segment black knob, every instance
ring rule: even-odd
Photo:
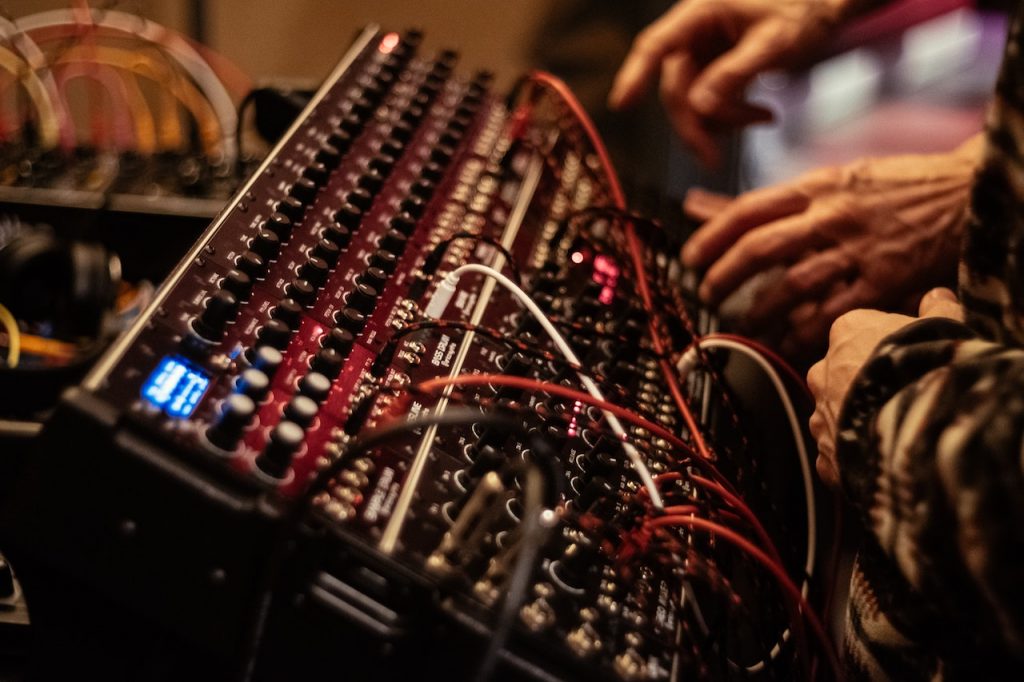
[[[329,171],[335,170],[340,164],[342,153],[341,149],[333,144],[333,136],[319,148],[314,157],[315,161],[321,164]]]
[[[271,319],[264,323],[257,333],[257,346],[267,346],[279,350],[283,350],[288,346],[293,330],[283,321],[276,319]]]
[[[300,326],[303,307],[300,303],[291,298],[284,298],[276,304],[271,313],[272,318],[283,322],[292,330],[297,330]]]
[[[235,258],[235,267],[242,272],[246,273],[252,280],[262,276],[266,273],[266,263],[258,254],[251,250],[245,251]]]
[[[443,49],[437,58],[438,62],[446,66],[450,69],[455,65],[460,54],[456,51],[451,49]]]
[[[403,199],[399,207],[401,211],[417,219],[422,216],[426,204],[422,198],[415,196],[408,196]]]
[[[221,288],[231,292],[241,301],[246,300],[251,292],[253,285],[252,279],[245,273],[236,269],[232,269],[225,275],[220,284]]]
[[[378,239],[377,244],[378,248],[400,255],[403,253],[407,245],[408,240],[407,236],[397,229],[391,229]]]
[[[426,201],[431,197],[435,189],[435,183],[425,179],[420,179],[415,182],[410,189],[410,192],[414,195]]]
[[[239,306],[239,302],[236,296],[229,291],[223,289],[216,292],[207,299],[203,312],[193,323],[193,328],[202,338],[212,341],[218,341],[222,338],[227,324],[236,316]]]
[[[375,308],[379,296],[379,292],[376,288],[364,283],[358,283],[349,294],[346,301],[347,305],[365,315],[369,315]]]
[[[342,355],[332,348],[322,348],[314,357],[311,363],[311,370],[324,376],[333,381],[339,376],[344,359]]]
[[[518,351],[504,356],[499,360],[499,365],[502,371],[502,374],[519,377],[523,377],[527,375],[533,363],[521,352]]]
[[[307,261],[300,266],[298,271],[298,275],[316,287],[322,286],[326,281],[330,271],[330,266],[325,260],[316,256],[311,256]]]
[[[594,503],[601,499],[614,495],[617,489],[609,480],[603,477],[597,476],[590,480],[578,498],[578,510],[583,511],[589,509]]]
[[[277,479],[284,479],[290,467],[293,457],[304,441],[304,430],[298,425],[290,421],[281,421],[272,431],[268,442],[264,450],[256,459],[256,466],[267,475]]]
[[[304,429],[310,426],[318,413],[319,407],[317,403],[309,397],[302,395],[295,395],[286,406],[283,414],[284,418],[297,424]]]
[[[439,182],[444,177],[444,168],[436,162],[431,161],[422,168],[420,173],[421,177],[435,183]]]
[[[275,203],[275,211],[279,212],[285,215],[294,223],[300,221],[305,211],[306,205],[293,196],[287,196]]]
[[[316,186],[321,187],[326,183],[329,177],[329,171],[325,164],[315,161],[304,169],[303,173],[303,177],[313,182]]]
[[[410,127],[414,128],[418,125],[424,114],[424,107],[414,104],[406,108],[406,109],[401,116],[401,121],[407,123]]]
[[[382,71],[392,74],[392,76],[396,76],[402,70],[404,62],[399,56],[400,55],[390,54],[384,61],[381,67]]]
[[[375,79],[378,84],[385,92],[391,89],[396,79],[395,74],[388,69],[383,68],[376,74]]]
[[[285,356],[281,354],[281,351],[269,345],[264,346],[259,346],[252,352],[247,354],[252,364],[252,366],[267,376],[272,378],[274,374],[285,360]]]
[[[375,80],[368,82],[363,89],[363,97],[375,105],[378,104],[384,95],[385,89],[382,84]]]
[[[318,189],[318,185],[308,178],[304,177],[299,177],[293,184],[288,194],[305,204],[310,204],[316,196]]]
[[[302,377],[299,383],[298,389],[301,394],[306,396],[318,403],[322,402],[326,398],[330,391],[332,383],[330,379],[318,372],[311,372]]]
[[[357,277],[356,281],[360,283],[364,283],[374,288],[378,291],[382,291],[388,275],[385,271],[377,267],[371,266],[363,273]]]
[[[384,177],[376,170],[370,170],[360,176],[357,182],[358,187],[362,188],[372,195],[376,195],[380,190],[384,183]]]
[[[334,213],[334,219],[336,223],[345,227],[352,231],[358,229],[361,224],[363,217],[363,209],[356,205],[349,203],[345,203]],[[340,244],[338,246],[345,246]]]
[[[256,348],[250,358],[253,367],[261,371],[269,377],[267,378],[272,378],[283,361],[283,357],[280,351],[276,348],[270,345],[264,345]]]
[[[429,106],[432,98],[429,94],[421,91],[414,95],[410,109],[414,107],[420,111],[419,116],[422,117]]]
[[[340,163],[340,156],[347,152],[351,147],[353,139],[353,135],[349,132],[340,128],[330,134],[327,139],[327,144],[331,147],[338,151],[339,155],[338,163]],[[331,167],[323,158],[316,159],[322,162]]]
[[[250,244],[250,249],[266,262],[272,260],[276,257],[280,248],[280,239],[272,231],[265,229],[260,229]]]
[[[410,141],[414,132],[414,126],[405,120],[399,120],[393,127],[390,134],[392,138],[404,145]]]
[[[257,403],[263,400],[269,392],[270,384],[270,379],[266,373],[260,369],[251,367],[242,372],[236,381],[236,391],[247,396]]]
[[[347,114],[340,124],[340,129],[346,133],[353,137],[359,134],[363,127],[363,121],[353,114]]]
[[[326,238],[321,238],[317,243],[312,250],[312,254],[316,257],[321,259],[326,262],[329,266],[334,266],[337,262],[340,256],[340,248],[336,243]]]
[[[408,213],[402,212],[390,219],[389,223],[389,227],[407,237],[411,236],[415,229],[417,220]]]
[[[425,95],[428,102],[434,99],[439,91],[443,80],[433,74],[428,74],[426,81],[421,85],[418,91],[418,94]]]
[[[392,252],[381,249],[377,249],[371,256],[369,261],[369,265],[379,269],[389,274],[393,273],[397,267],[398,257]]]
[[[382,143],[380,150],[381,153],[393,158],[400,157],[404,148],[404,143],[394,137],[390,137]]]
[[[490,446],[473,447],[473,461],[467,472],[471,480],[476,481],[488,472],[497,470],[508,461],[508,455]]]
[[[382,176],[386,176],[390,174],[396,162],[396,158],[390,154],[380,153],[370,160],[368,165],[372,169],[376,171]]]
[[[438,141],[441,146],[451,149],[454,155],[454,149],[458,147],[461,137],[461,135],[449,130],[441,134]]]
[[[326,227],[321,234],[322,239],[331,243],[340,250],[346,248],[351,241],[352,234],[350,228],[338,224],[334,224]]]
[[[352,103],[352,111],[361,119],[365,120],[375,109],[374,105],[367,97],[359,97]]]
[[[452,147],[445,145],[439,145],[432,150],[430,154],[430,160],[440,165],[447,165],[450,161],[455,151]]]
[[[316,299],[316,288],[309,282],[300,278],[294,278],[288,285],[285,290],[286,295],[293,299],[304,306],[310,306]]]
[[[322,337],[323,348],[328,349],[332,349],[337,352],[339,356],[347,357],[351,351],[354,343],[354,336],[352,332],[343,328],[336,327]]]
[[[210,442],[219,448],[229,451],[235,450],[239,443],[246,427],[252,420],[255,413],[255,403],[249,396],[236,393],[229,396],[224,402],[218,419],[206,432],[207,437]]]
[[[265,223],[264,227],[272,232],[283,242],[288,240],[294,225],[292,221],[285,215],[279,211],[275,211],[270,215]]]
[[[347,202],[355,206],[364,211],[369,209],[373,202],[373,196],[367,191],[361,188],[357,188],[347,194],[345,198]]]
[[[359,334],[366,325],[366,318],[363,314],[351,307],[345,307],[335,315],[335,322],[338,326],[355,334]]]

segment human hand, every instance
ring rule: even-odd
[[[809,369],[807,376],[808,386],[815,398],[816,406],[809,423],[811,433],[818,445],[817,469],[820,477],[827,485],[835,487],[839,481],[838,468],[835,459],[835,442],[838,416],[853,380],[882,339],[920,318],[931,317],[946,317],[963,321],[963,311],[955,295],[950,289],[936,288],[924,295],[919,306],[919,318],[867,309],[853,310],[839,317],[832,326],[829,337],[829,348],[825,357]]]
[[[682,252],[683,263],[691,267],[707,267],[699,296],[714,306],[756,274],[781,266],[787,268],[781,279],[757,293],[744,321],[750,334],[782,335],[782,351],[793,354],[822,346],[831,323],[845,311],[866,307],[896,309],[929,287],[954,281],[974,170],[980,157],[981,139],[979,135],[948,154],[912,155],[859,160],[844,166],[815,170],[791,182],[743,194],[711,218],[689,239]],[[694,204],[702,211],[709,202],[701,193]]]
[[[776,68],[791,68],[807,60],[827,43],[849,7],[856,4],[856,0],[682,0],[638,35],[615,79],[609,98],[610,107],[617,109],[634,105],[658,78],[662,102],[676,131],[706,165],[717,167],[720,162],[720,153],[713,136],[716,131],[771,120],[771,112],[746,100],[744,91],[751,80],[760,73]]]

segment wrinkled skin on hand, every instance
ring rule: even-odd
[[[823,360],[812,366],[807,375],[808,386],[815,398],[816,406],[809,423],[811,433],[817,442],[818,454],[816,465],[820,477],[828,486],[835,487],[840,479],[835,457],[835,443],[838,416],[853,380],[881,341],[906,325],[926,317],[946,317],[963,321],[963,310],[951,289],[937,288],[927,293],[921,300],[917,317],[882,312],[877,310],[861,309],[850,311],[838,318],[832,326],[829,337],[829,349]]]
[[[721,201],[701,192],[688,201],[686,209],[697,218],[712,216],[686,243],[681,256],[689,267],[707,268],[699,294],[708,304],[716,305],[752,276],[781,266],[786,269],[781,280],[759,290],[746,317],[746,332],[763,336],[794,357],[821,350],[829,327],[843,312],[866,307],[903,311],[928,288],[955,282],[961,239],[965,228],[971,184],[982,146],[978,135],[951,153],[861,159],[845,166],[815,170],[792,181],[744,194],[722,208]]]
[[[608,100],[613,109],[634,105],[657,80],[661,99],[675,130],[705,164],[716,168],[722,156],[713,136],[716,132],[772,119],[771,112],[746,100],[745,88],[756,75],[769,70],[794,67],[806,62],[825,47],[840,22],[863,0],[682,0],[638,35],[616,78]]]

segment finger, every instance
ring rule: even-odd
[[[831,488],[837,488],[839,484],[839,475],[838,468],[834,460],[833,448],[828,440],[818,441],[818,450],[819,454],[815,463],[816,469],[819,477],[825,485]]]
[[[825,367],[825,361],[823,358],[811,366],[806,375],[806,381],[808,388],[814,397],[817,402],[822,398],[824,389]]]
[[[936,288],[927,292],[921,299],[918,313],[920,317],[948,317],[963,321],[963,313],[962,308],[954,292],[947,288]]]
[[[720,154],[717,143],[705,124],[687,104],[685,94],[696,72],[696,64],[687,54],[675,54],[666,57],[662,63],[661,76],[659,82],[659,96],[670,121],[679,137],[690,147],[701,162],[710,168],[717,168],[720,163]]]
[[[821,229],[821,217],[805,214],[789,216],[747,232],[707,271],[698,293],[702,299],[712,304],[722,300],[753,275],[775,266],[783,264],[807,250],[821,245],[824,239]]]
[[[684,263],[691,267],[700,267],[714,261],[742,235],[750,229],[788,215],[805,210],[810,200],[791,183],[779,185],[749,192],[740,196],[720,214],[696,231],[686,243],[683,253]]]
[[[722,116],[730,104],[741,100],[747,86],[754,76],[777,65],[785,55],[773,47],[777,25],[767,23],[747,33],[737,45],[712,62],[694,82],[688,97],[690,105],[702,116],[716,119]]]
[[[686,215],[699,222],[705,222],[722,211],[733,201],[733,197],[727,195],[709,191],[698,187],[688,190],[683,203],[683,210]]]
[[[637,36],[627,56],[615,77],[608,99],[609,106],[613,109],[622,109],[633,105],[646,93],[659,70],[666,55],[675,50],[684,50],[697,33],[709,28],[714,19],[706,10],[695,6],[690,2],[679,2]]]
[[[855,269],[855,265],[848,255],[838,248],[833,248],[822,252],[813,254],[789,268],[781,280],[773,286],[763,288],[758,294],[748,314],[746,323],[754,330],[787,314],[791,309],[812,297],[819,298],[824,296],[829,285],[842,278],[849,276]]]

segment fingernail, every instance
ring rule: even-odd
[[[618,79],[616,79],[609,93],[607,102],[610,109],[617,109],[621,106],[622,92],[622,87]]]

